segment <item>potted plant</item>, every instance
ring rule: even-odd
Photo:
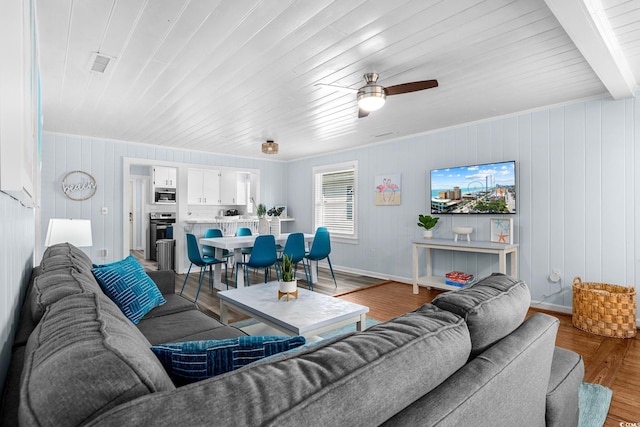
[[[433,235],[433,231],[432,230],[436,225],[439,219],[438,217],[433,217],[429,215],[425,215],[419,214],[417,226],[424,228],[423,235],[425,239],[431,239]]]
[[[279,217],[283,211],[283,208],[281,207],[276,208],[275,206],[266,211],[269,216]]]
[[[264,218],[267,212],[266,206],[264,204],[260,203],[257,207],[257,214],[258,218]]]
[[[288,294],[295,294],[297,289],[297,281],[294,275],[294,266],[292,260],[292,256],[286,255],[288,254],[283,254],[282,258],[281,269],[281,273],[282,279],[279,283],[279,299],[282,295],[287,294],[287,301],[288,299]]]
[[[265,235],[270,233],[270,226],[269,222],[265,217],[267,210],[264,204],[260,203],[257,207],[257,214],[259,219],[258,222],[258,234]]]

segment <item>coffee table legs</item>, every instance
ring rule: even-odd
[[[356,322],[356,330],[358,331],[362,331],[366,329],[366,314],[362,314],[361,316],[360,314],[360,320]]]
[[[226,304],[221,300],[220,303],[220,320],[222,324],[228,325],[228,313]]]

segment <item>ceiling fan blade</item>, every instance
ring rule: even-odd
[[[359,109],[358,114],[358,118],[363,118],[368,116],[369,114],[369,112],[365,110],[361,109]]]
[[[330,84],[318,83],[314,86],[319,86],[331,88],[339,91],[351,93],[357,93],[359,89],[353,89],[351,88],[334,85]]]
[[[438,86],[437,80],[426,80],[424,81],[419,81],[401,84],[387,87],[384,89],[387,96],[395,95],[428,89],[433,88]]]

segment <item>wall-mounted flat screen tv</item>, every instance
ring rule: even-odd
[[[431,214],[516,214],[516,175],[515,161],[500,162],[447,168],[432,170],[430,176]]]

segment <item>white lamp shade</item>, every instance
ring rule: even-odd
[[[88,247],[92,246],[91,220],[75,219],[50,218],[44,245],[48,247],[59,243],[63,243],[67,242],[78,247]]]

